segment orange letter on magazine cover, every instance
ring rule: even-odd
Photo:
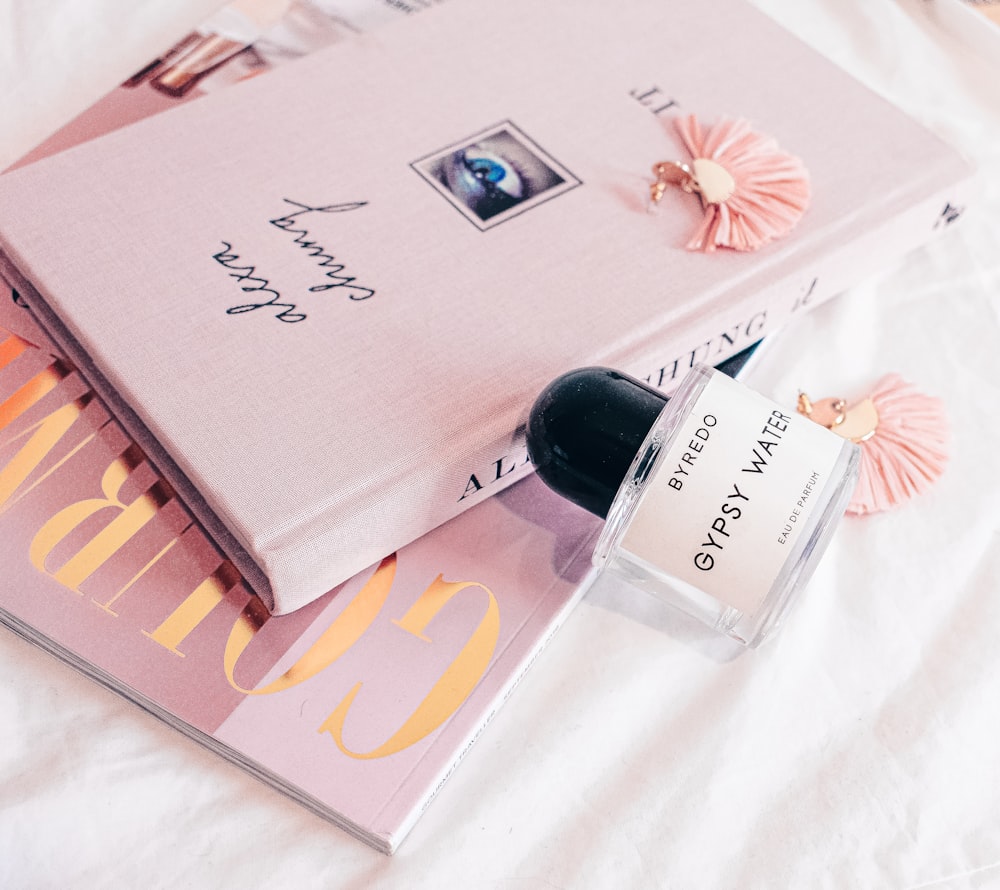
[[[357,759],[376,759],[396,753],[418,742],[436,729],[453,714],[471,693],[485,672],[492,658],[499,637],[500,623],[499,605],[492,591],[478,582],[445,582],[440,575],[402,618],[394,623],[428,643],[433,642],[424,633],[432,619],[457,595],[464,590],[475,588],[485,592],[487,599],[486,612],[464,646],[416,709],[393,736],[381,745],[366,753],[353,752],[343,742],[344,725],[349,709],[364,683],[358,682],[320,728],[319,732],[329,732],[343,753]]]

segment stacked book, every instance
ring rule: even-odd
[[[582,592],[597,522],[528,480],[523,428],[533,398],[552,377],[581,364],[615,365],[668,392],[696,362],[722,362],[813,306],[921,245],[960,216],[966,169],[952,150],[751,8],[733,0],[709,11],[647,2],[577,4],[573,11],[510,0],[502,17],[486,16],[479,0],[455,0],[203,96],[211,77],[233,62],[271,68],[245,37],[197,32],[116,92],[125,107],[144,91],[183,81],[174,108],[0,176],[0,269],[17,295],[0,306],[0,530],[5,540],[0,616],[6,624],[383,850],[392,851]],[[672,122],[680,115],[747,118],[805,161],[813,203],[792,234],[755,252],[693,252],[684,247],[702,212],[696,198],[681,192],[654,218],[645,211],[652,165],[684,154]],[[714,66],[706,66],[692,34],[712,34]]]

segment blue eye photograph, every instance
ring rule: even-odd
[[[577,185],[576,179],[508,122],[449,147],[415,163],[414,168],[468,219],[482,229],[491,227]]]
[[[440,162],[438,176],[449,191],[484,221],[560,183],[564,180],[505,130],[494,136],[480,141],[452,153]]]

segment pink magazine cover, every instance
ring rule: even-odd
[[[16,294],[0,300],[0,592],[0,622],[382,851],[392,852],[583,592],[596,520],[555,497],[534,479],[503,494],[368,569],[292,616],[271,617],[157,472],[35,322]],[[182,96],[164,97],[150,82],[150,69],[100,101],[17,164],[23,165],[235,81],[265,58],[268,68],[344,35],[347,6],[353,14],[348,30],[379,24],[385,6],[357,2],[342,4],[328,28],[311,12],[305,24],[293,17],[269,29],[250,61],[237,54]]]
[[[747,5],[729,1],[724,10],[638,0],[622,5],[591,1],[565,8],[512,0],[498,20],[474,0],[458,0],[342,44],[0,177],[0,258],[22,295],[274,612],[289,612],[529,472],[521,432],[531,400],[554,375],[583,364],[615,365],[669,389],[695,360],[718,361],[925,240],[957,213],[967,168],[951,149]],[[745,117],[806,161],[812,183],[813,203],[793,234],[753,254],[690,252],[683,247],[702,214],[698,202],[677,195],[655,219],[644,210],[652,163],[684,152],[671,123],[677,113]],[[476,187],[448,173],[471,159],[509,172],[517,194]],[[691,34],[711,34],[713,66]],[[893,158],[891,176],[872,158]],[[488,19],[490,40],[476,39]]]
[[[268,613],[73,369],[51,348],[24,309],[5,299],[0,305],[0,538],[3,542],[0,621],[384,852],[393,850],[582,592],[597,521],[531,480],[481,504],[292,615],[275,618]]]

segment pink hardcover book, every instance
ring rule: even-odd
[[[386,853],[393,850],[583,591],[597,520],[529,480],[441,527],[292,615],[271,617],[197,525],[174,494],[70,365],[49,345],[26,311],[7,298],[0,303],[0,621]]]
[[[393,851],[582,593],[595,522],[532,482],[504,494],[368,569],[308,608],[280,618],[271,616],[196,524],[184,506],[25,310],[7,294],[0,303],[0,594],[0,622],[382,851]],[[162,59],[102,100],[21,161],[20,166],[203,93],[241,78],[251,62],[236,56],[227,71],[217,68],[182,95],[163,100],[153,79],[158,70],[175,83],[179,76]],[[342,17],[332,32],[313,11],[302,24],[290,13],[253,48],[253,68],[270,67],[343,31]],[[365,26],[375,4],[353,3]],[[212,39],[212,21],[198,30]]]
[[[923,242],[959,212],[965,165],[947,146],[746,5],[583,2],[567,6],[510,0],[499,18],[480,0],[458,0],[0,177],[0,248],[5,273],[274,613],[288,613],[528,473],[522,428],[532,399],[551,378],[573,366],[607,363],[668,388],[696,360],[715,362]],[[813,203],[793,233],[755,253],[691,253],[684,246],[702,214],[697,198],[679,192],[655,218],[644,208],[652,163],[685,157],[671,121],[682,112],[710,122],[723,116],[744,117],[804,160],[812,180]]]

